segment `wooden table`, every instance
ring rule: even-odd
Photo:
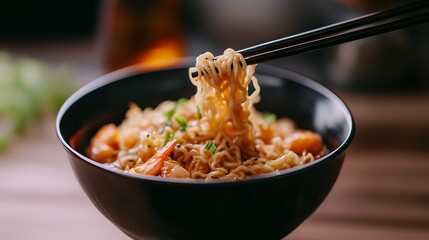
[[[286,239],[298,240],[325,239],[381,239],[400,240],[404,239],[423,240],[429,239],[429,92],[381,95],[370,95],[338,91],[353,112],[357,126],[355,139],[348,152],[343,169],[333,190],[318,210]],[[34,122],[23,136],[15,140],[10,149],[0,155],[0,239],[16,240],[29,239],[35,240],[64,239],[129,239],[98,212],[81,189],[73,175],[65,154],[56,137],[54,123],[55,116],[49,116],[38,122]],[[98,74],[93,63],[91,43],[71,42],[69,47],[49,44],[49,49],[61,49],[61,51],[48,52],[34,48],[11,44],[7,47],[12,51],[46,59],[53,63],[59,60],[72,62],[77,66],[79,79],[90,79]]]
[[[290,239],[388,239],[393,240],[410,239],[429,240],[429,92],[414,94],[399,94],[384,96],[374,96],[346,93],[339,93],[349,106],[354,116],[357,127],[356,135],[348,153],[341,173],[331,193],[322,205],[303,225],[290,235]]]

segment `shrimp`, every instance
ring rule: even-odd
[[[161,169],[161,177],[176,178],[189,178],[190,176],[190,172],[181,166],[177,163],[169,161],[165,161]]]
[[[307,152],[312,154],[315,156],[320,154],[324,149],[324,145],[322,139],[322,137],[317,133],[310,131],[305,130],[301,130],[293,133],[284,140],[286,140],[286,144],[289,149],[299,155],[303,153],[303,152]]]
[[[174,139],[170,141],[161,149],[153,156],[150,159],[143,163],[137,166],[130,170],[130,172],[135,173],[155,176],[160,174],[162,166],[163,166],[165,161],[174,148],[177,142],[177,139]]]
[[[118,150],[119,146],[118,137],[119,132],[117,126],[113,124],[108,124],[100,128],[92,139],[87,150],[88,157],[98,162],[103,163],[109,163],[114,162],[117,158]]]

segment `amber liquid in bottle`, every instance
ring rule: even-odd
[[[174,63],[186,54],[185,49],[185,41],[181,21],[180,0],[108,0],[104,2],[100,24],[100,32],[99,41],[101,50],[102,66],[105,71],[111,71],[140,63],[146,68],[160,68],[168,66]]]

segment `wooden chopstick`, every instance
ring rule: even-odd
[[[429,11],[427,11],[429,4],[429,0],[421,0],[392,9],[371,14],[334,24],[295,35],[257,45],[237,51],[242,54],[245,59],[247,64],[255,64],[271,60],[298,54],[308,52],[335,45],[359,39],[424,23],[429,21]],[[199,74],[195,72],[191,75],[195,77]]]

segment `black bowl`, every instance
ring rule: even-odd
[[[351,114],[342,100],[329,90],[317,83],[300,75],[285,70],[261,65],[257,67],[257,75],[261,88],[261,102],[255,106],[259,110],[272,112],[281,117],[289,117],[296,121],[299,128],[309,129],[319,132],[330,150],[329,154],[315,161],[302,166],[262,175],[239,181],[214,181],[210,182],[187,180],[165,179],[156,177],[131,175],[95,162],[85,156],[84,149],[94,132],[102,125],[111,122],[120,123],[128,109],[129,103],[134,101],[141,107],[155,106],[164,100],[176,100],[182,97],[189,97],[197,91],[188,79],[188,67],[192,65],[191,61],[186,61],[180,66],[159,71],[146,71],[137,65],[107,75],[91,82],[76,92],[64,103],[57,117],[56,128],[59,139],[67,152],[73,170],[81,186],[97,208],[113,223],[125,233],[135,239],[150,237],[157,239],[280,239],[292,231],[317,209],[334,185],[342,165],[346,149],[350,144],[354,134],[354,124]]]

